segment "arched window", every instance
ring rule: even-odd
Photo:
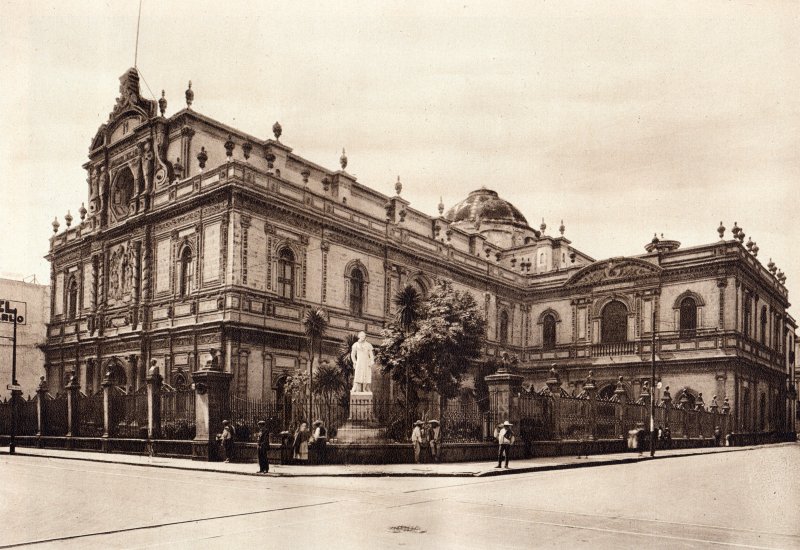
[[[364,275],[360,268],[354,267],[350,273],[349,284],[349,303],[350,313],[355,316],[361,316],[363,312],[364,292]]]
[[[504,343],[508,342],[509,317],[507,311],[503,311],[500,313],[499,324],[499,338],[500,342]]]
[[[743,317],[744,333],[746,336],[750,336],[752,331],[752,311],[751,298],[745,294],[744,305],[744,315]]]
[[[77,280],[73,277],[68,281],[67,298],[67,307],[68,319],[73,320],[77,317],[78,287]]]
[[[602,343],[618,343],[627,341],[627,318],[628,314],[627,307],[621,301],[615,300],[610,302],[603,308],[601,324],[601,339]]]
[[[767,341],[767,327],[768,323],[767,312],[767,307],[762,305],[760,322],[761,324],[760,339],[761,343],[766,345]]]
[[[295,256],[289,248],[285,248],[280,251],[278,263],[278,279],[277,283],[279,295],[290,300],[294,297],[295,261]]]
[[[555,318],[552,314],[548,314],[544,317],[542,327],[543,335],[543,350],[553,350],[556,346],[556,322]]]
[[[694,336],[697,326],[697,308],[696,301],[691,297],[685,297],[680,304],[680,333],[681,337]]]
[[[181,252],[179,263],[179,293],[180,297],[186,297],[192,291],[193,271],[193,259],[191,250],[187,245]]]

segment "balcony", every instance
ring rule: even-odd
[[[627,355],[632,355],[636,354],[637,343],[634,341],[628,341],[624,342],[595,344],[591,345],[591,356],[596,357]]]

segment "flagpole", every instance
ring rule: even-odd
[[[141,14],[142,0],[139,0],[139,4],[137,20],[136,38],[135,47],[135,53],[134,68],[138,68],[138,47],[139,33]]]

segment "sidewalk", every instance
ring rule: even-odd
[[[480,477],[618,464],[634,463],[641,461],[750,450],[756,447],[728,447],[675,450],[658,450],[652,459],[646,452],[643,457],[634,452],[599,455],[579,459],[573,456],[531,458],[512,461],[509,469],[495,467],[494,462],[425,464],[349,465],[321,465],[311,466],[270,464],[270,474],[256,474],[258,466],[252,463],[229,463],[193,461],[189,459],[47,449],[17,447],[15,456],[78,460],[116,464],[245,475],[282,477]],[[2,448],[0,455],[9,455],[7,448]],[[789,445],[795,443],[784,443],[779,445]]]

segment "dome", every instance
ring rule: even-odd
[[[485,222],[494,223],[505,223],[529,228],[527,221],[520,211],[510,203],[500,198],[497,192],[483,188],[471,192],[467,198],[450,208],[445,217],[453,223],[462,222],[481,223]]]

